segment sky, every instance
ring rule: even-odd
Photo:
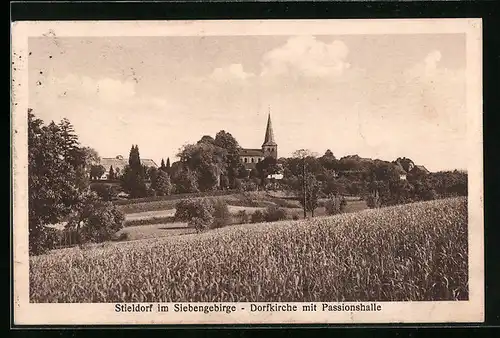
[[[214,136],[220,129],[230,132],[244,148],[259,148],[263,142],[268,112],[270,112],[279,156],[290,156],[295,150],[305,148],[322,155],[329,148],[337,158],[352,154],[391,161],[404,156],[432,171],[467,168],[467,158],[461,154],[466,146],[465,57],[465,34],[399,34],[395,35],[264,36],[102,37],[30,37],[29,42],[29,104],[36,116],[47,123],[67,118],[73,124],[82,144],[96,149],[101,157],[128,156],[131,144],[137,144],[142,158],[150,158],[159,164],[162,158],[174,161],[180,147],[197,141],[204,135]]]

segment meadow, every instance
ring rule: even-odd
[[[462,197],[410,204],[296,221],[284,221],[271,223],[236,225],[203,233],[119,243],[106,243],[89,249],[69,248],[30,258],[30,301],[39,303],[54,302],[220,302],[363,301],[405,301],[468,300],[467,199]]]

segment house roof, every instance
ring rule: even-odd
[[[430,171],[422,165],[415,165],[413,169],[413,170],[417,169],[426,173],[430,173]]]
[[[100,162],[100,164],[104,166],[108,171],[111,166],[113,166],[113,169],[119,168],[121,171],[127,164],[128,166],[128,159],[118,158],[102,158]],[[157,168],[158,167],[154,160],[150,159],[141,159],[141,163],[145,166],[149,167],[153,167]]]
[[[158,167],[156,163],[155,164],[154,160],[150,159],[143,159],[142,158],[141,163],[144,165],[148,167],[153,167],[157,168]]]
[[[242,148],[239,153],[241,157],[242,156],[255,156],[262,157],[263,155],[263,151],[260,149],[248,149]]]

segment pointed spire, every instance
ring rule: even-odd
[[[263,145],[264,146],[269,145],[273,145],[273,146],[277,145],[274,139],[274,135],[272,127],[270,112],[268,114],[267,129],[266,127],[265,139]]]

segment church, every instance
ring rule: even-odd
[[[240,162],[244,164],[245,168],[248,170],[254,169],[257,163],[261,161],[265,158],[270,156],[276,159],[278,158],[277,147],[274,137],[270,114],[269,113],[265,134],[264,141],[260,149],[244,148],[240,149]]]

